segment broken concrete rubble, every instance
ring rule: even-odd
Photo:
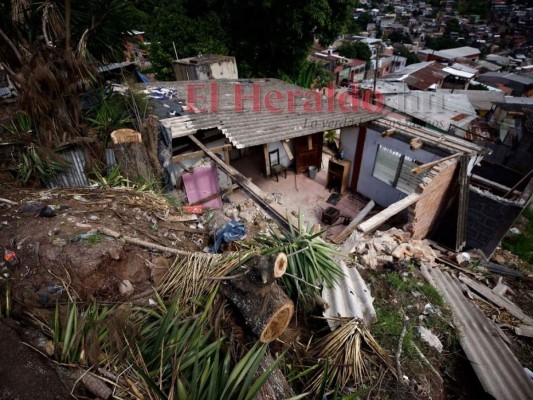
[[[355,233],[354,240],[356,243],[353,247],[349,248],[348,253],[354,253],[358,258],[361,265],[373,269],[386,263],[394,261],[422,262],[434,265],[437,255],[426,240],[422,240],[410,239],[410,234],[397,228],[393,228],[386,231],[378,232],[373,236],[365,236],[359,233]]]

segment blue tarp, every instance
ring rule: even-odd
[[[149,83],[150,82],[148,78],[143,74],[140,71],[136,70],[135,71],[138,77],[141,81],[141,82],[145,83]]]
[[[209,248],[208,253],[218,253],[223,241],[227,243],[241,239],[246,233],[245,229],[244,224],[238,221],[232,220],[223,227],[223,228],[216,232],[215,237],[215,242],[213,247]]]

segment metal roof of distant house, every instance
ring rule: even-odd
[[[409,93],[410,90],[405,82],[387,81],[380,79],[376,81],[376,92],[383,95],[386,94],[405,93]],[[374,80],[366,80],[360,83],[360,89],[367,90],[373,90],[374,86]]]
[[[392,73],[383,78],[385,81],[398,81],[407,83],[411,88],[419,90],[426,90],[434,84],[438,83],[449,74],[443,71],[441,66],[440,68],[433,60],[428,62],[422,62],[406,66],[405,68]]]
[[[458,63],[453,63],[451,66],[451,68],[465,72],[467,72],[475,75],[478,71],[477,69],[464,64]]]
[[[460,58],[464,58],[472,56],[480,56],[480,51],[479,49],[467,46],[463,46],[465,47],[461,47],[436,51],[432,49],[425,49],[418,51],[424,54],[433,55],[439,58],[450,60],[454,60]]]
[[[202,54],[202,55],[174,60],[173,63],[184,64],[191,64],[195,65],[212,64],[218,62],[230,61],[234,61],[236,57],[222,55]]]
[[[497,78],[501,80],[506,80],[515,82],[519,83],[523,85],[533,85],[533,78],[524,75],[520,75],[512,73],[487,72],[479,76],[480,79],[486,78]]]
[[[441,50],[440,53],[443,54],[452,59],[461,58],[475,55],[479,55],[481,53],[479,49],[467,46],[463,46],[463,47]]]
[[[456,94],[463,94],[467,96],[469,101],[476,110],[487,111],[491,109],[494,103],[499,102],[505,102],[505,96],[503,92],[499,91],[470,90],[459,90],[455,89],[453,93]],[[439,92],[451,93],[452,89],[440,89]]]
[[[497,71],[501,70],[502,67],[501,66],[490,62],[485,60],[482,60],[478,61],[478,66],[479,68],[483,68],[490,71]]]
[[[386,106],[391,108],[396,111],[423,121],[436,128],[442,130],[447,131],[452,124],[461,128],[467,127],[477,116],[475,109],[469,101],[467,95],[461,94],[438,92],[412,91],[408,94],[384,95],[384,101]]]
[[[514,102],[514,98],[506,98],[506,102],[498,103],[493,104],[502,109],[507,111],[523,113],[525,120],[525,131],[533,135],[533,102],[522,102],[518,101]]]
[[[485,57],[487,61],[498,64],[498,65],[503,66],[509,65],[509,64],[511,60],[509,57],[496,54],[490,54]]]
[[[451,67],[446,67],[442,69],[442,71],[454,76],[460,77],[461,78],[470,79],[474,77],[476,73],[472,73],[464,71]]]
[[[174,82],[158,82],[159,86],[172,90],[176,99],[187,99],[190,90],[196,90],[198,96],[203,89],[205,98],[194,105],[188,98],[187,108],[196,112],[172,118],[163,119],[159,122],[165,129],[169,130],[173,138],[186,136],[202,130],[219,129],[231,142],[236,148],[242,148],[295,138],[331,129],[353,126],[379,118],[381,113],[368,111],[359,104],[357,110],[343,110],[339,105],[341,95],[324,99],[322,94],[276,79],[255,79],[251,80],[182,81]],[[282,96],[280,101],[273,100],[277,110],[266,108],[266,97],[269,92],[274,96]],[[315,97],[319,99],[311,111],[309,108],[309,101]],[[251,99],[254,95],[254,90],[258,93],[259,103]],[[237,92],[243,97],[239,101]],[[176,103],[175,108],[181,107]],[[307,104],[308,108],[303,107]]]
[[[370,45],[373,44],[380,43],[383,41],[380,39],[362,36],[354,35],[353,36],[352,34],[351,39],[354,40],[366,43]]]

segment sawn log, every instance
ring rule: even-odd
[[[294,304],[275,281],[284,274],[288,262],[285,254],[281,253],[277,256],[256,256],[246,263],[247,271],[235,278],[222,283],[220,289],[222,294],[237,308],[252,331],[258,336],[260,341],[266,343],[273,341],[281,335],[288,325],[293,315],[294,309]]]

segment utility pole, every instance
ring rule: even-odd
[[[374,77],[373,88],[372,104],[375,105],[376,101],[376,91],[377,79],[378,71],[379,57],[380,53],[381,43],[380,43],[376,45],[376,57]]]

